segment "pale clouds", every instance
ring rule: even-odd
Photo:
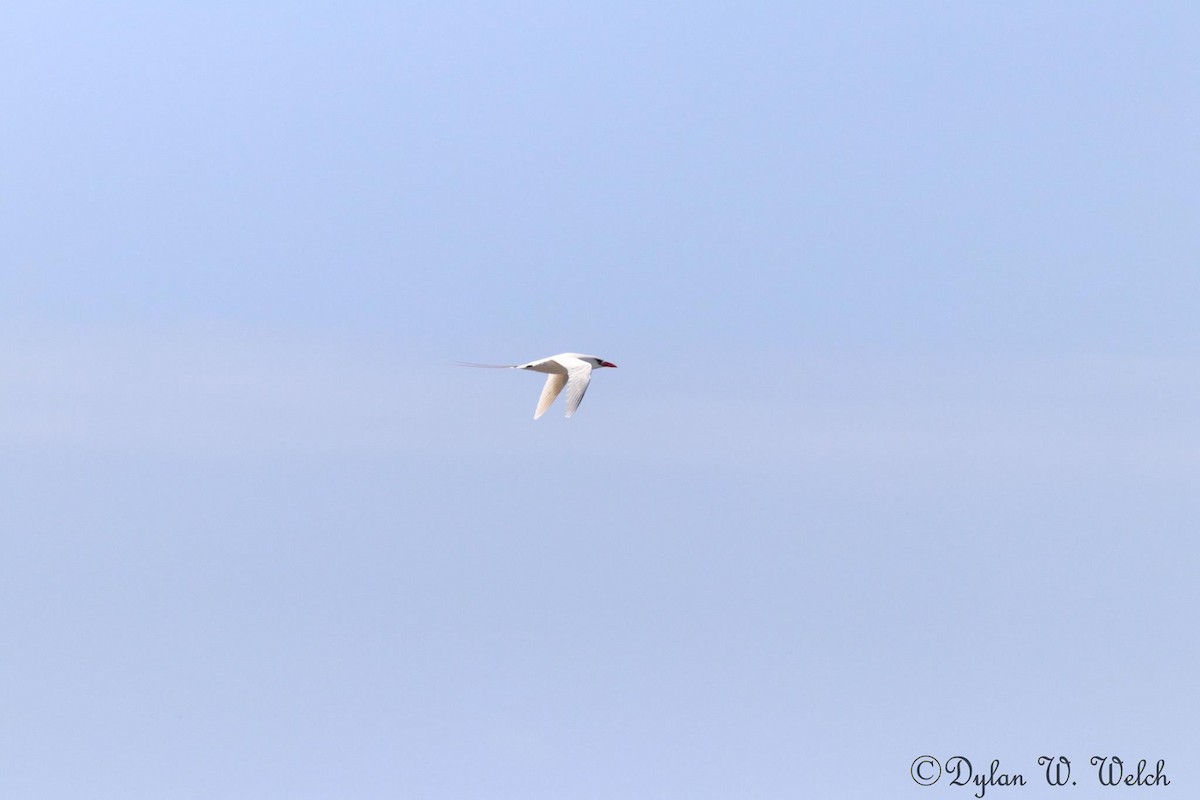
[[[1200,468],[1200,372],[1192,359],[1108,357],[1020,361],[808,355],[790,359],[769,355],[700,371],[640,361],[631,352],[623,369],[596,387],[590,414],[573,420],[529,420],[527,376],[457,370],[450,363],[459,353],[415,353],[401,344],[361,336],[212,324],[151,327],[11,327],[0,331],[0,440],[8,444],[212,453],[421,452],[449,457],[579,455],[671,463],[681,457],[702,462],[741,461],[750,472],[879,469],[998,471],[1161,471],[1168,474]]]
[[[657,378],[654,387],[638,389],[640,413],[627,421],[645,440],[658,443],[665,461],[681,449],[798,470],[873,468],[889,469],[1047,472],[1102,470],[1122,471],[1200,469],[1200,371],[1194,358],[1083,357],[1046,360],[912,358],[898,359],[804,354],[793,358],[766,358],[756,363],[715,365],[682,389],[676,376]],[[619,384],[613,392],[632,391]]]
[[[0,400],[0,439],[10,444],[204,452],[309,451],[356,449],[403,445],[406,413],[397,400],[413,396],[404,382],[411,372],[396,368],[397,353],[367,342],[295,332],[224,325],[195,325],[163,327],[29,327],[0,331],[0,378],[6,387]]]

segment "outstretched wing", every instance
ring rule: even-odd
[[[564,374],[549,374],[545,383],[535,412],[534,419],[540,418],[550,406],[559,394],[564,386],[567,382],[568,376]]]
[[[575,413],[585,394],[589,384],[592,371],[592,365],[586,362],[581,361],[568,366],[567,385],[567,404],[566,417],[570,418]]]

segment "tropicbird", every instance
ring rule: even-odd
[[[566,418],[572,417],[580,404],[588,387],[593,369],[607,367],[616,368],[617,365],[595,356],[576,353],[563,353],[522,364],[514,365],[494,365],[457,362],[460,366],[484,368],[521,369],[544,373],[548,373],[534,416],[535,420],[541,417],[550,406],[565,386],[567,390]]]

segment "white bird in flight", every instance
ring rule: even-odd
[[[595,356],[576,353],[563,353],[523,364],[513,365],[492,365],[458,362],[460,366],[509,369],[525,369],[548,374],[533,419],[539,419],[550,406],[565,386],[567,390],[567,401],[566,418],[572,417],[580,404],[588,387],[593,369],[607,367],[616,368],[617,365]]]

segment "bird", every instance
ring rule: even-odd
[[[566,418],[572,417],[578,408],[588,387],[593,369],[600,368],[616,368],[617,365],[596,356],[577,353],[562,353],[526,363],[514,365],[498,365],[457,362],[459,366],[482,368],[529,370],[548,374],[534,414],[535,421],[544,414],[565,386],[567,390]]]

